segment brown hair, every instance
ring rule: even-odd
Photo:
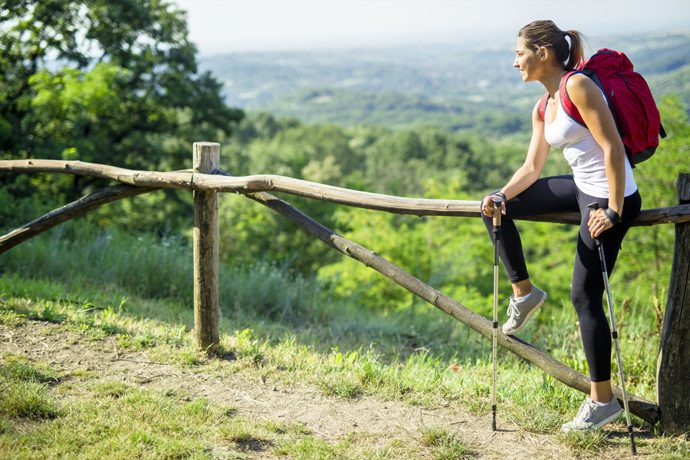
[[[552,20],[539,20],[530,23],[521,28],[517,36],[523,39],[526,45],[535,51],[541,46],[550,47],[554,50],[556,57],[563,65],[565,69],[570,69],[577,68],[584,60],[583,38],[581,33],[575,30],[562,31]],[[570,37],[570,44],[569,44],[565,37]]]

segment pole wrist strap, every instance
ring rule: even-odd
[[[620,215],[612,209],[607,207],[604,211],[604,212],[610,221],[615,225],[619,223],[620,223],[621,219]]]

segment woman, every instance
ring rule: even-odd
[[[574,420],[563,425],[563,431],[596,429],[616,419],[623,412],[611,389],[611,339],[609,326],[603,308],[604,283],[594,238],[599,238],[604,247],[608,274],[612,273],[621,243],[631,223],[639,213],[641,202],[631,167],[604,95],[593,81],[579,72],[567,78],[564,88],[585,122],[586,127],[567,116],[560,102],[559,86],[566,72],[577,67],[584,60],[581,34],[576,31],[562,31],[551,21],[535,21],[522,28],[518,35],[514,65],[518,69],[524,81],[540,81],[549,95],[542,120],[539,101],[532,110],[532,136],[525,161],[504,187],[488,196],[482,202],[483,221],[492,235],[493,198],[500,198],[503,217],[500,256],[510,278],[513,290],[508,309],[509,318],[502,328],[507,335],[518,333],[546,299],[546,294],[532,284],[526,266],[519,235],[513,221],[515,217],[562,211],[580,211],[581,218],[572,278],[571,299],[579,318],[581,334],[591,379],[590,397],[585,400]],[[573,171],[573,175],[539,178],[551,146],[561,148]],[[600,209],[590,212],[587,205],[597,202]]]

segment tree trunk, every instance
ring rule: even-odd
[[[690,223],[675,224],[675,249],[667,304],[663,324],[657,381],[658,397],[662,429],[667,432],[678,434],[690,431]],[[680,203],[690,203],[690,174],[679,174],[677,185]]]

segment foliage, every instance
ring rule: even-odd
[[[359,127],[341,129],[338,137],[347,136],[351,156],[361,159],[360,170],[336,179],[335,184],[347,183],[349,179],[360,184],[360,189],[394,194],[435,198],[477,199],[485,192],[502,184],[523,158],[517,147],[506,142],[479,142],[474,136],[446,133],[430,128],[396,131]],[[418,218],[338,207],[332,211],[322,211],[327,225],[398,263],[419,277],[448,292],[462,294],[461,298],[480,301],[491,291],[487,279],[491,265],[489,248],[481,223],[473,219],[437,218]],[[683,106],[677,98],[664,98],[660,104],[664,122],[670,134],[662,143],[655,157],[635,169],[645,208],[673,205],[676,199],[675,180],[687,163],[682,159],[688,157],[688,124]],[[635,289],[626,292],[634,306],[642,299],[660,298],[669,274],[673,228],[668,225],[632,229],[616,271],[617,278],[634,285]],[[572,250],[562,250],[574,244],[575,236],[571,227],[544,223],[519,223],[531,270],[548,290],[556,303],[568,304],[569,283]],[[290,256],[286,246],[276,247],[284,231],[271,215],[254,204],[233,198],[224,206],[223,215],[230,215],[223,230],[240,254],[275,254],[284,257],[309,257],[313,252]],[[318,258],[319,277],[331,283],[337,296],[357,298],[362,303],[402,307],[411,303],[410,294],[382,280],[380,276],[347,259],[330,259]],[[324,156],[326,149],[304,148],[306,158],[287,155],[271,161],[274,169],[299,174],[299,166]],[[281,140],[299,137],[306,146],[319,146],[318,129],[311,127],[298,136],[301,125],[286,128],[289,135],[274,135]],[[288,152],[292,151],[289,146],[258,138],[251,141],[246,152],[250,159],[256,156],[266,158],[267,143]],[[568,173],[567,167],[558,151],[553,151],[543,174]],[[346,171],[347,163],[337,162],[343,156],[337,156],[333,167]],[[244,123],[251,123],[255,115],[250,115]],[[292,239],[296,230],[288,230]],[[335,130],[329,126],[321,129]]]
[[[654,157],[635,168],[635,176],[643,201],[643,208],[670,206],[678,203],[676,184],[679,173],[689,173],[690,155],[690,126],[686,109],[677,97],[665,97],[660,104],[662,120],[669,137],[660,141],[660,146]],[[616,270],[621,278],[629,282],[635,280],[633,292],[640,292],[641,285],[651,287],[646,301],[646,308],[653,309],[653,302],[665,298],[665,290],[669,279],[673,252],[674,228],[669,225],[657,225],[646,228],[633,229],[626,238],[627,243],[621,254],[621,263],[617,264]]]
[[[233,125],[243,114],[226,106],[220,95],[221,86],[208,72],[200,73],[197,67],[195,46],[188,41],[186,19],[183,13],[166,2],[157,0],[108,2],[103,0],[18,0],[4,2],[0,11],[0,157],[5,159],[40,158],[89,161],[141,169],[176,170],[188,167],[192,141],[210,139],[222,141],[230,135]],[[101,183],[87,178],[69,177],[18,178],[0,177],[0,184],[16,201],[40,192],[57,200],[73,200]],[[149,228],[162,224],[147,218],[147,210],[164,201],[159,198],[154,204],[140,201],[143,211],[128,210],[127,222],[137,228]],[[186,201],[173,193],[166,193],[166,200],[176,204],[168,209],[168,220],[176,228]],[[112,215],[126,211],[116,205]]]

